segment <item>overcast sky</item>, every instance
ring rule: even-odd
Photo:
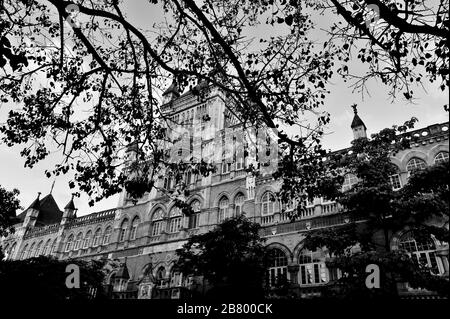
[[[367,126],[369,135],[394,124],[400,124],[414,116],[420,119],[417,128],[448,121],[448,114],[443,109],[443,105],[448,103],[448,91],[443,92],[436,86],[427,86],[425,91],[417,88],[415,105],[410,103],[399,97],[393,104],[388,94],[388,88],[383,85],[372,82],[369,87],[370,95],[362,99],[360,94],[352,93],[352,88],[340,78],[336,76],[329,87],[331,94],[326,98],[325,108],[331,115],[331,122],[327,129],[327,134],[324,138],[323,142],[326,147],[335,150],[350,146],[352,138],[352,132],[350,126],[353,116],[353,111],[350,106],[353,102],[358,104],[358,113]],[[0,144],[0,185],[8,189],[17,188],[21,191],[19,198],[25,208],[29,206],[40,191],[43,197],[49,193],[54,179],[47,179],[44,174],[45,169],[58,162],[59,158],[54,155],[49,157],[47,161],[37,165],[32,169],[24,168],[24,161],[19,154],[21,147],[10,148]],[[154,5],[150,11],[147,1],[126,1],[128,7],[125,11],[133,22],[148,30],[160,16]],[[83,195],[75,200],[79,216],[115,207],[118,202],[118,195],[97,203],[92,207],[88,207],[88,195]],[[52,193],[61,210],[69,200],[72,192],[68,186],[70,175],[60,177],[55,180],[55,186]],[[9,109],[10,108],[1,106],[0,111],[0,121],[3,122]]]

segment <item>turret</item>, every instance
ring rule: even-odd
[[[71,199],[65,207],[64,206],[64,211],[61,224],[64,224],[71,220],[71,219],[76,218],[76,213],[77,209],[75,208],[74,201],[73,202],[74,195],[72,195]]]
[[[38,196],[37,197],[26,211],[25,216],[23,223],[23,227],[34,227],[36,223],[39,214],[40,206],[40,192],[38,192]]]
[[[168,103],[173,100],[179,97],[180,95],[178,88],[178,86],[175,80],[174,79],[172,83],[169,87],[162,95],[163,97],[163,102],[164,104]]]
[[[357,105],[353,103],[352,107],[354,111],[354,116],[353,120],[351,124],[351,127],[353,131],[354,138],[355,140],[361,138],[367,138],[366,129],[367,131],[367,129],[364,123],[358,115],[357,112]]]

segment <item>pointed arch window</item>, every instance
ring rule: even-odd
[[[220,223],[224,221],[225,219],[229,218],[229,201],[227,197],[225,196],[224,196],[220,199],[219,204],[219,211],[218,222]]]
[[[130,232],[130,240],[132,240],[136,239],[138,224],[139,226],[140,220],[137,216],[133,219]]]
[[[41,255],[42,255],[43,242],[41,240],[36,247],[35,255],[33,256],[37,257]]]
[[[152,219],[152,225],[151,236],[156,236],[160,235],[163,229],[163,223],[164,213],[162,209],[160,208],[158,208],[154,213]]]
[[[72,233],[68,238],[66,245],[66,247],[65,251],[68,252],[72,250],[72,248],[74,240],[74,236]]]
[[[8,252],[8,259],[12,260],[16,249],[16,245],[17,247],[16,243],[13,243],[9,249]]]
[[[52,240],[48,239],[44,247],[43,251],[43,255],[48,255],[49,253],[51,242],[51,241]]]
[[[80,249],[82,244],[83,235],[80,231],[80,234],[79,232],[76,238],[75,246],[75,250],[76,250]]]
[[[179,231],[182,227],[182,220],[183,220],[181,212],[179,208],[177,207],[173,207],[170,212],[169,217],[169,233],[175,233]]]
[[[199,226],[200,212],[200,208],[201,206],[200,201],[196,200],[194,200],[190,205],[192,209],[192,213],[189,217],[188,227],[189,229],[198,228]]]
[[[265,192],[267,193],[264,193],[261,199],[261,215],[264,216],[273,215],[278,209],[278,207],[276,199],[273,193],[269,192]]]
[[[119,235],[119,242],[122,242],[126,240],[126,236],[128,228],[128,219],[124,219],[121,225]]]
[[[92,232],[90,229],[86,234],[84,240],[83,248],[87,248],[89,247],[91,243]]]
[[[23,249],[21,253],[20,258],[22,260],[26,258],[28,250],[28,244],[26,244]]]
[[[94,239],[93,244],[94,247],[98,246],[101,242],[101,236],[102,238],[101,233],[101,228],[99,228],[95,231],[94,235]]]
[[[244,194],[240,193],[236,195],[234,203],[235,207],[234,209],[235,211],[235,216],[238,216],[242,214],[243,212],[244,199],[245,201]]]
[[[105,230],[103,238],[103,245],[109,244],[110,239],[112,231],[112,227],[110,226],[108,226]]]
[[[53,241],[53,242],[51,246],[51,250],[50,254],[52,255],[56,253],[57,251],[57,241],[56,237]],[[64,242],[63,240],[62,242]]]
[[[28,252],[27,258],[29,258],[33,257],[34,251],[35,243],[32,243]]]

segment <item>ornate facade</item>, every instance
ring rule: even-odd
[[[191,235],[206,232],[226,218],[243,212],[250,218],[263,226],[261,231],[271,249],[272,262],[268,271],[269,280],[273,285],[279,276],[285,276],[296,289],[292,290],[299,296],[313,296],[321,293],[319,288],[340,274],[328,270],[325,265],[325,252],[319,251],[313,252],[303,249],[302,242],[307,232],[315,229],[348,223],[349,218],[336,203],[319,198],[308,204],[307,208],[297,220],[291,222],[286,213],[282,213],[281,206],[275,195],[280,183],[272,178],[270,172],[254,178],[248,175],[244,169],[252,159],[231,146],[232,160],[223,155],[226,147],[244,135],[242,128],[226,109],[227,98],[219,91],[213,89],[201,98],[191,91],[180,96],[177,91],[174,84],[164,94],[165,102],[164,109],[170,121],[186,124],[187,130],[193,137],[188,147],[197,157],[215,153],[217,171],[205,177],[187,175],[184,181],[191,191],[187,201],[196,213],[188,217],[182,215],[172,199],[163,192],[155,189],[135,203],[129,199],[126,193],[122,194],[117,208],[77,217],[73,198],[61,212],[50,193],[42,199],[38,197],[24,212],[17,216],[16,233],[0,241],[8,259],[23,259],[41,255],[53,255],[60,259],[72,258],[91,259],[107,258],[121,260],[122,266],[111,273],[107,280],[115,298],[181,298],[191,290],[202,290],[202,282],[197,278],[185,277],[174,267],[175,253]],[[410,150],[399,152],[391,159],[398,169],[398,174],[391,176],[393,188],[398,190],[405,184],[412,169],[425,167],[439,161],[448,161],[449,155],[448,131],[449,123],[445,122],[409,132],[420,137]],[[427,243],[418,242],[406,231],[391,235],[392,247],[407,249],[411,254],[428,263],[436,274],[448,273],[448,246],[431,239]],[[366,135],[366,127],[355,111],[355,117],[351,126],[356,138]],[[169,174],[162,174],[157,181],[159,187],[167,188],[177,187]],[[353,175],[347,175],[343,187],[349,187],[357,180]],[[177,148],[173,151],[179,155],[183,153],[183,149]],[[227,129],[228,137],[221,135]],[[409,287],[403,287],[404,292],[408,292]],[[246,147],[250,147],[244,137]]]

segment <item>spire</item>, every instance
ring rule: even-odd
[[[363,126],[365,130],[367,129],[364,123],[360,117],[358,115],[357,108],[357,104],[353,104],[351,107],[353,108],[354,112],[354,116],[353,120],[351,124],[351,127],[352,129],[359,126]]]
[[[30,206],[30,207],[28,208],[33,209],[39,210],[40,208],[40,198],[41,192],[38,192],[38,196],[37,197]]]
[[[52,184],[51,189],[49,194],[53,194],[52,193],[55,183],[55,179]]]
[[[76,209],[73,201],[74,195],[73,193],[71,199],[69,202],[64,208],[66,210],[72,210],[74,211]]]
[[[361,137],[365,138],[367,137],[366,132],[367,128],[362,120],[358,115],[357,107],[357,103],[350,106],[353,108],[354,112],[354,116],[351,125],[352,131],[353,129],[354,139],[363,138]]]
[[[169,87],[162,95],[163,96],[169,95],[172,94],[176,96],[176,97],[180,96],[180,94],[178,90],[178,86],[176,80],[174,79]]]

